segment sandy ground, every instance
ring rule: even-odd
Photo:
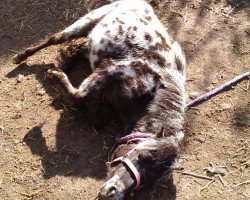
[[[114,136],[119,128],[113,123],[101,131],[92,126],[80,110],[71,105],[61,87],[46,75],[46,71],[53,66],[57,52],[57,47],[51,47],[42,51],[28,59],[27,63],[18,66],[11,64],[11,59],[16,53],[36,44],[51,34],[63,29],[85,13],[84,1],[80,0],[57,1],[41,0],[1,0],[0,5],[0,156],[0,196],[2,200],[17,199],[58,199],[62,200],[75,199],[94,199],[97,195],[100,185],[104,182],[107,170],[105,162],[114,143]],[[231,89],[192,109],[187,112],[185,131],[187,137],[182,155],[184,161],[182,170],[174,171],[172,180],[165,182],[154,184],[135,194],[131,193],[126,199],[162,200],[173,199],[181,200],[218,199],[242,200],[250,198],[250,79],[246,80]],[[195,0],[155,1],[155,11],[169,31],[170,35],[182,45],[187,56],[188,65],[187,74],[187,90],[190,96],[194,97],[211,89],[240,74],[250,70],[250,2],[246,0]],[[183,174],[183,172],[209,177],[212,181],[201,178]]]

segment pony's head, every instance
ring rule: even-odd
[[[156,180],[162,177],[169,176],[171,173],[171,167],[175,160],[177,156],[178,152],[178,142],[173,136],[166,138],[162,138],[158,140],[154,139],[149,139],[138,144],[124,144],[118,147],[114,153],[114,160],[110,164],[108,176],[108,181],[102,185],[99,195],[99,199],[121,200],[127,192],[136,189],[143,186],[149,182]]]

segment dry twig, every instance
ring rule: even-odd
[[[215,180],[214,179],[212,180],[205,185],[205,186],[200,189],[200,192],[209,187],[209,185],[213,183]]]
[[[20,194],[29,198],[32,198],[42,192],[44,191],[42,190],[38,190],[40,189],[36,190],[35,190],[29,193],[21,192],[20,193]]]
[[[183,172],[181,173],[184,175],[193,176],[194,177],[203,179],[210,180],[210,181],[213,180],[214,180],[214,179],[207,176],[198,175],[193,173]]]
[[[225,182],[220,174],[216,175],[218,176],[220,181],[224,187],[226,187],[226,183]]]
[[[240,187],[238,186],[250,184],[250,180],[248,180],[243,182],[242,182],[236,185],[235,187]]]
[[[209,99],[218,94],[226,89],[227,89],[243,80],[249,78],[250,76],[250,71],[247,72],[236,77],[222,85],[216,88],[209,92],[204,94],[197,98],[187,104],[186,109],[186,110],[190,109],[190,107],[197,105]]]

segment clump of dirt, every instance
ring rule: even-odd
[[[64,28],[86,13],[83,1],[77,0],[64,1],[10,0],[2,0],[0,8],[1,17],[0,22],[0,133],[0,195],[2,199],[94,199],[97,195],[99,188],[104,181],[107,170],[105,162],[108,158],[116,135],[120,127],[114,122],[104,129],[99,130],[90,123],[83,111],[72,105],[58,83],[47,76],[47,70],[53,68],[57,53],[58,47],[50,47],[29,58],[27,62],[18,66],[11,64],[11,59],[15,53],[37,43],[46,37]],[[181,169],[174,171],[172,180],[164,182],[153,184],[146,189],[129,195],[127,199],[250,199],[250,138],[250,81],[246,80],[229,90],[204,103],[187,111],[185,131],[187,137],[182,156],[183,163]],[[188,63],[187,74],[187,91],[192,97],[205,92],[250,69],[249,65],[250,61],[249,51],[250,41],[250,1],[239,0],[235,1],[229,0],[185,0],[163,1],[152,1],[156,12],[173,38],[181,44],[186,54]],[[84,64],[79,64],[80,68],[85,68]]]

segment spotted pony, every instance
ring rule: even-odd
[[[68,69],[49,70],[49,73],[57,77],[66,90],[68,94],[77,99],[83,100],[90,95],[95,96],[102,95],[112,106],[122,121],[123,131],[119,134],[118,145],[109,164],[109,171],[107,180],[100,189],[99,199],[122,200],[128,191],[141,188],[148,183],[170,175],[173,164],[178,157],[180,145],[184,138],[183,129],[186,102],[185,83],[185,71],[186,63],[184,54],[178,42],[172,42],[166,30],[155,14],[151,6],[145,0],[130,0],[98,1],[87,1],[89,13],[62,31],[53,35],[45,42],[37,46],[28,49],[14,57],[13,62],[20,63],[36,52],[51,45],[55,45],[78,38],[87,38],[87,42],[80,44],[79,53],[89,60],[92,72],[77,88],[73,86],[65,72],[73,65],[68,65]]]

